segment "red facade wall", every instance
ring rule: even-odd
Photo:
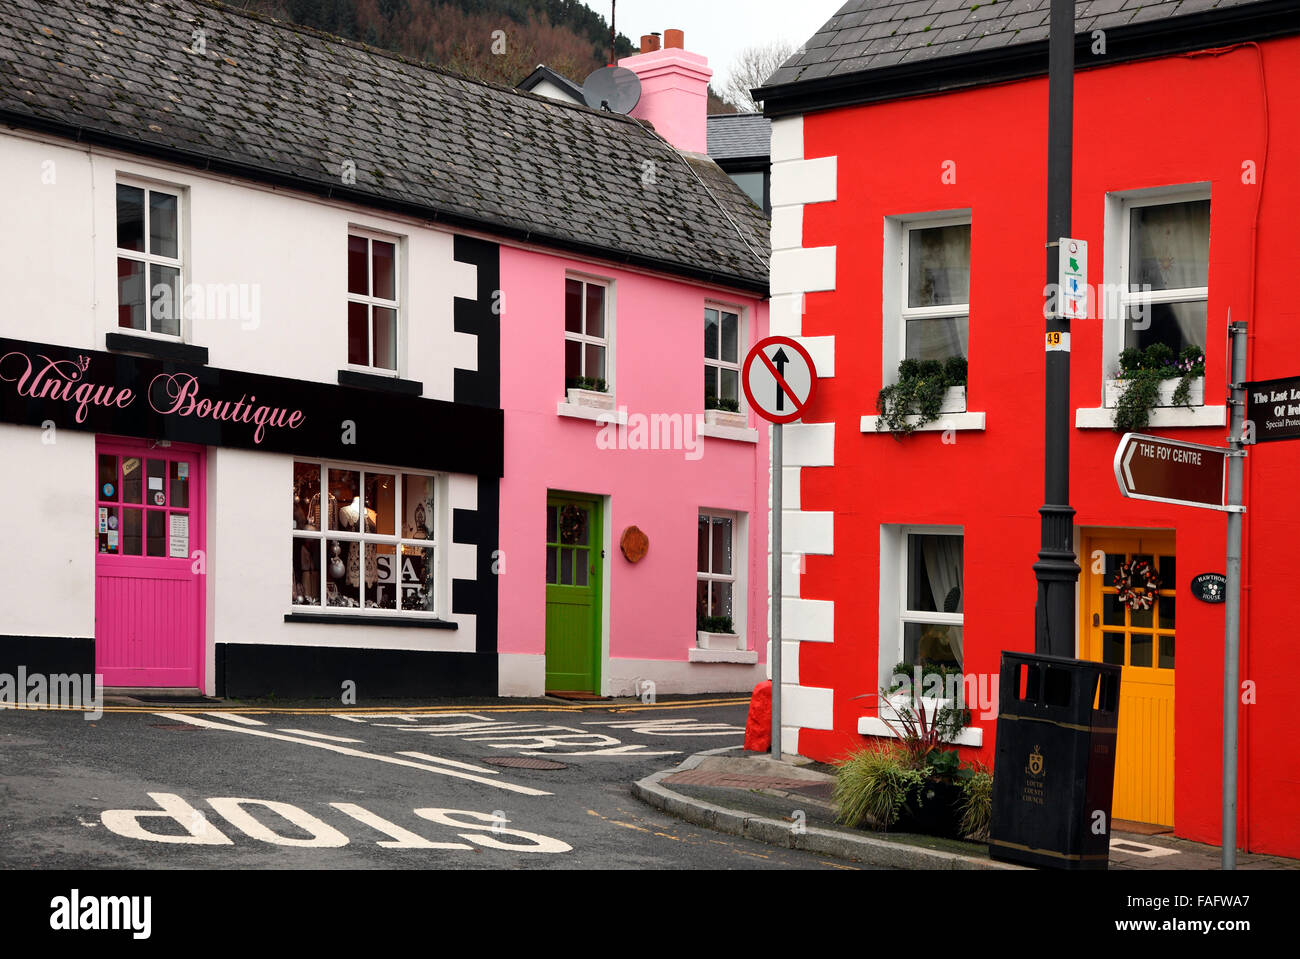
[[[835,467],[803,470],[802,509],[835,512],[835,556],[808,556],[801,596],[835,601],[836,641],[801,645],[800,684],[835,689],[834,731],[801,730],[799,742],[803,754],[829,761],[862,744],[856,721],[875,707],[850,697],[876,691],[881,524],[950,524],[965,527],[965,670],[997,674],[1000,649],[1032,650],[1036,560],[1043,495],[1043,319],[1047,82],[1045,78],[961,92],[823,112],[804,117],[805,157],[838,156],[838,200],[805,209],[803,246],[837,246],[837,290],[807,295],[803,335],[836,337],[836,376],[824,381],[806,422],[836,422]],[[1227,381],[1227,317],[1250,322],[1249,380],[1300,374],[1300,37],[1080,72],[1076,77],[1073,234],[1090,242],[1089,282],[1102,281],[1106,192],[1209,181],[1211,202],[1206,404],[1222,405]],[[1300,550],[1300,440],[1255,446],[1247,460],[1241,677],[1256,684],[1256,703],[1240,710],[1240,842],[1248,849],[1300,857],[1300,713],[1293,685]],[[972,211],[968,410],[987,412],[986,430],[957,432],[955,444],[930,431],[903,439],[859,432],[859,417],[873,413],[882,378],[882,257],[884,217],[966,208]],[[1219,832],[1224,607],[1194,601],[1186,585],[1193,574],[1225,569],[1225,514],[1125,499],[1117,491],[1112,466],[1118,435],[1107,429],[1075,429],[1071,415],[1071,499],[1078,526],[1175,529],[1180,591],[1175,706],[1175,828],[1182,837],[1217,843]],[[1103,357],[1101,320],[1073,323],[1071,408],[1102,406],[1102,376],[1115,357]],[[1165,436],[1224,446],[1226,427],[1155,430]],[[983,748],[963,752],[992,764],[995,722],[975,720],[985,727]],[[955,183],[942,182],[946,160],[955,163]],[[1255,184],[1242,182],[1247,160],[1255,164]]]

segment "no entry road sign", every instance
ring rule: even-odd
[[[1225,506],[1224,488],[1225,464],[1229,451],[1225,449],[1176,441],[1141,434],[1127,433],[1122,439],[1115,455],[1114,470],[1121,493],[1126,497],[1219,510],[1236,510],[1240,508]]]
[[[744,361],[741,378],[744,391],[750,406],[762,417],[776,424],[789,423],[799,418],[811,400],[816,388],[816,375],[813,362],[807,351],[793,339],[781,336],[772,336],[762,340],[753,347]]]

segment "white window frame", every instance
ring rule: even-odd
[[[883,325],[882,386],[897,383],[899,365],[906,357],[906,323],[908,319],[939,318],[965,314],[967,319],[968,345],[971,336],[969,294],[967,303],[936,307],[922,307],[912,308],[907,306],[910,245],[909,234],[912,230],[959,225],[971,225],[973,241],[973,218],[971,209],[939,211],[885,218],[882,290]],[[943,407],[944,412],[961,413],[967,411],[966,390],[959,386],[951,389]],[[974,245],[972,241],[972,261],[974,257]]]
[[[742,307],[717,301],[705,300],[703,310],[714,310],[719,312],[719,359],[715,360],[704,357],[704,368],[713,367],[720,371],[724,369],[736,371],[737,376],[737,399],[740,413],[747,414],[747,409],[741,377],[743,362],[747,352],[747,321],[746,310]],[[737,360],[733,363],[721,359],[721,312],[731,313],[737,317]],[[719,372],[719,393],[721,390],[721,372]]]
[[[584,286],[581,298],[582,308],[582,333],[574,333],[569,331],[562,315],[562,325],[565,342],[574,341],[580,343],[583,347],[580,352],[580,367],[585,370],[585,348],[588,344],[604,347],[606,375],[592,378],[605,380],[608,394],[614,396],[613,327],[613,317],[612,300],[614,285],[612,281],[587,275],[568,272],[564,278],[566,288],[570,280],[581,282]],[[587,296],[586,289],[589,285],[604,288],[604,337],[597,337],[586,334],[587,322]],[[588,376],[583,371],[582,376]]]
[[[965,580],[965,527],[948,525],[887,525],[881,527],[881,564],[879,654],[880,685],[885,685],[892,674],[893,667],[905,659],[905,626],[909,623],[964,626],[964,613],[910,611],[907,604],[908,568],[908,542],[911,535],[939,535],[960,536],[963,541],[963,584]]]
[[[886,688],[892,676],[894,666],[905,659],[904,623],[917,622],[964,626],[964,614],[925,613],[910,613],[907,609],[907,557],[908,537],[912,535],[953,535],[963,537],[963,585],[966,578],[966,537],[964,527],[949,525],[911,525],[885,524],[880,527],[880,589],[878,644],[878,663],[879,687]],[[865,735],[894,738],[896,734],[877,716],[863,716],[858,721],[858,733]],[[950,741],[955,744],[977,747],[983,745],[983,729],[976,724],[963,729]],[[946,697],[935,701],[925,700],[932,708],[947,702]],[[964,648],[962,670],[967,670],[968,653]]]
[[[698,536],[698,519],[703,518],[717,518],[731,521],[731,538],[732,574],[713,573],[713,540],[710,534],[708,564],[710,568],[708,572],[696,570],[696,584],[701,581],[730,583],[732,590],[732,611],[733,630],[738,636],[745,637],[742,612],[744,605],[744,599],[742,595],[742,571],[744,567],[741,532],[743,514],[728,510],[708,508],[700,508],[697,515],[696,530]],[[695,564],[698,568],[698,552]],[[710,608],[712,593],[710,588]]]
[[[1116,339],[1114,351],[1105,353],[1106,363],[1116,364],[1119,353],[1125,346],[1129,308],[1143,304],[1152,305],[1187,302],[1207,302],[1205,337],[1209,338],[1208,286],[1146,292],[1130,290],[1129,273],[1130,266],[1131,212],[1139,208],[1202,200],[1211,201],[1211,213],[1213,209],[1209,185],[1190,185],[1183,187],[1108,195],[1108,200],[1115,204],[1114,213],[1118,220],[1119,245],[1115,255],[1118,280],[1115,294],[1105,308],[1112,313],[1107,318],[1107,328],[1113,326]],[[1112,367],[1111,374],[1118,370]]]
[[[188,316],[185,311],[187,230],[186,212],[188,192],[184,187],[119,173],[115,179],[114,190],[114,285],[117,295],[115,306],[113,331],[135,336],[147,337],[166,342],[186,342]],[[120,279],[117,275],[117,261],[120,257],[144,264],[144,307],[147,327],[143,330],[118,326],[118,312],[121,306]],[[143,252],[123,249],[117,246],[116,189],[118,185],[145,190],[144,207],[143,236],[145,248]],[[150,230],[149,193],[162,193],[176,198],[177,214],[177,258],[171,258],[149,252]],[[173,302],[176,315],[178,332],[174,334],[155,332],[152,311],[152,288],[150,282],[150,265],[168,266],[178,270],[177,287],[173,293]]]
[[[368,309],[367,338],[369,359],[373,362],[375,355],[373,311],[375,307],[391,309],[396,313],[395,327],[393,332],[395,355],[394,368],[352,363],[347,356],[346,369],[373,375],[400,378],[403,368],[405,350],[403,349],[405,325],[402,307],[405,277],[404,260],[406,244],[403,237],[349,223],[348,238],[356,237],[367,239],[367,289],[372,293],[364,295],[346,291],[347,303],[365,304]],[[373,257],[373,245],[375,241],[390,243],[394,245],[394,292],[397,299],[389,300],[374,296]],[[347,273],[345,260],[345,278]]]
[[[448,486],[446,474],[429,471],[344,462],[292,456],[290,470],[299,463],[321,468],[321,512],[318,530],[290,530],[290,540],[311,539],[320,541],[320,605],[290,603],[289,614],[361,616],[383,619],[446,621],[450,619],[450,590],[444,578],[447,570]],[[400,558],[403,545],[433,550],[433,578],[434,592],[433,611],[401,610],[401,591],[398,585],[397,609],[372,609],[364,605],[368,598],[364,572],[364,545],[394,545]],[[368,474],[394,475],[395,480],[394,499],[395,535],[353,531],[333,530],[328,527],[329,470],[356,472],[363,491]],[[333,541],[362,544],[362,576],[358,587],[361,607],[329,606],[327,591],[330,556],[329,544]],[[404,514],[402,479],[404,475],[432,478],[434,488],[434,511],[426,520],[433,538],[426,540],[403,536],[400,522]]]

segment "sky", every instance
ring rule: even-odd
[[[686,49],[706,56],[715,74],[711,82],[716,89],[725,84],[729,70],[739,54],[748,47],[785,39],[797,47],[811,37],[843,4],[844,0],[617,0],[616,28],[637,46],[642,35],[672,29],[684,30]],[[610,0],[582,0],[585,4],[610,21]]]

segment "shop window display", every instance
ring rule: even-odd
[[[293,605],[378,615],[408,613],[431,615],[437,613],[435,517],[435,476],[310,462],[295,462],[293,486]]]

